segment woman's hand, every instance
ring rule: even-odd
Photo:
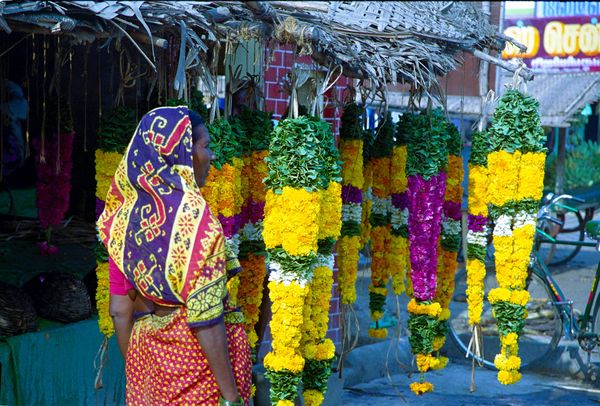
[[[120,295],[110,294],[110,300],[109,311],[112,318],[119,347],[124,359],[126,359],[127,354],[128,344],[130,338],[133,325],[133,321],[134,301],[127,295]]]
[[[222,398],[230,402],[236,403],[240,401],[240,396],[238,392],[229,357],[228,346],[225,325],[223,321],[214,325],[195,329],[196,336],[200,343],[209,363],[210,368],[215,376]]]

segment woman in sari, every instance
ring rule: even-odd
[[[248,404],[251,385],[251,362],[249,345],[241,323],[243,319],[227,292],[227,280],[240,268],[225,257],[224,236],[220,223],[211,213],[199,190],[205,182],[213,155],[209,148],[210,136],[199,115],[182,107],[166,107],[153,110],[142,118],[116,173],[107,197],[105,210],[98,220],[99,233],[110,254],[111,312],[120,349],[126,359],[126,403],[133,405],[185,404],[222,405]]]

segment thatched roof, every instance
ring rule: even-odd
[[[591,104],[600,100],[600,73],[594,72],[583,72],[581,73],[558,73],[536,74],[534,79],[521,89],[536,99],[540,103],[539,112],[541,121],[543,126],[552,127],[570,127],[586,104]],[[480,96],[465,96],[451,95],[446,98],[446,109],[449,114],[460,115],[474,119],[480,117],[482,100]],[[386,101],[391,108],[405,109],[409,107],[410,95],[405,92],[390,92]],[[500,92],[513,80],[512,75],[503,75],[500,79]],[[421,100],[417,107],[427,108],[427,100]],[[488,114],[492,115],[496,105],[492,104],[488,109]],[[440,100],[433,101],[433,107],[441,106]],[[380,103],[380,99],[375,104]]]
[[[303,53],[310,54],[316,62],[326,66],[343,66],[345,75],[369,79],[377,85],[405,80],[425,89],[436,83],[436,76],[445,74],[457,66],[455,56],[460,49],[487,56],[486,49],[501,50],[506,38],[497,34],[497,27],[489,24],[488,20],[473,2],[334,2],[248,2],[232,1],[210,2],[188,1],[6,1],[0,4],[0,28],[24,32],[33,31],[68,35],[79,41],[90,41],[96,38],[125,36],[144,52],[150,64],[153,60],[152,46],[166,46],[166,41],[160,37],[166,30],[181,36],[185,25],[187,48],[205,52],[215,40],[256,37],[297,44]]]

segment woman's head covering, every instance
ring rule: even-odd
[[[97,223],[100,237],[117,266],[128,276],[135,276],[135,281],[148,284],[141,290],[160,298],[160,286],[152,285],[166,277],[170,284],[177,280],[192,266],[202,250],[200,244],[208,226],[214,228],[209,211],[194,178],[192,158],[192,127],[187,107],[160,107],[151,111],[142,118],[118,168],[106,199],[106,206]],[[165,297],[165,302],[171,302],[180,298],[174,297]],[[175,286],[171,291],[178,292]]]

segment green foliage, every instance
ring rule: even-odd
[[[244,127],[246,136],[240,140],[244,154],[248,154],[253,151],[260,151],[268,149],[273,129],[272,113],[259,111],[253,111],[245,107],[244,107],[240,115],[240,120],[243,127]]]
[[[460,234],[456,235],[452,234],[453,235],[442,233],[441,245],[446,251],[451,252],[458,252],[461,238]]]
[[[312,275],[312,267],[316,259],[316,255],[312,254],[304,256],[293,256],[289,254],[281,248],[268,249],[268,257],[267,262],[273,261],[281,264],[282,268],[285,273],[293,274],[298,279],[309,279]]]
[[[177,106],[184,105],[200,114],[200,116],[205,120],[203,121],[208,122],[209,115],[208,110],[204,102],[204,96],[199,90],[193,89],[189,102],[183,99],[179,99],[175,98],[167,99],[166,106]]]
[[[375,137],[374,143],[371,152],[372,157],[376,158],[391,157],[392,151],[394,144],[394,125],[392,120],[391,113],[388,113],[384,121],[380,125],[377,130]]]
[[[564,186],[565,190],[570,190],[589,187],[600,184],[600,144],[590,141],[581,141],[581,143],[568,151],[566,157],[564,168]],[[556,155],[552,154],[547,157],[546,163],[544,184],[546,190],[554,190],[556,181]]]
[[[379,226],[383,227],[387,226],[390,222],[390,216],[388,213],[387,215],[379,214],[372,213],[370,217],[370,223],[372,227],[375,227]]]
[[[500,301],[493,304],[492,305],[493,316],[497,318],[498,333],[503,336],[513,332],[519,335],[521,332],[525,324],[525,317],[524,319],[526,308],[523,306],[507,302]]]
[[[498,219],[502,215],[506,215],[513,218],[520,212],[523,211],[527,213],[534,214],[538,212],[540,204],[539,200],[529,199],[524,199],[519,201],[511,201],[500,207],[491,205],[489,211],[489,217],[493,219]]]
[[[303,377],[302,382],[304,390],[312,389],[324,393],[327,391],[327,385],[329,377],[331,374],[331,367],[332,363],[331,360],[306,360],[303,372]]]
[[[452,122],[448,121],[446,123],[446,127],[448,134],[448,152],[450,155],[459,156],[461,155],[462,147],[462,141],[461,136],[456,126]]]
[[[470,259],[477,259],[481,261],[485,261],[487,251],[487,247],[482,246],[477,244],[468,244],[467,247],[467,258]]]
[[[340,136],[343,139],[362,139],[363,133],[361,122],[361,118],[363,109],[359,107],[356,103],[352,102],[345,105],[343,109],[343,114],[341,119]]]
[[[361,224],[354,221],[346,221],[348,222],[343,222],[341,229],[341,235],[344,236],[350,237],[351,236],[360,236],[361,234]]]
[[[408,142],[409,134],[415,131],[415,124],[417,124],[417,120],[415,120],[415,115],[405,112],[400,118],[395,127],[395,145],[406,145]]]
[[[234,157],[240,157],[242,152],[241,150],[241,146],[237,138],[240,136],[235,134],[230,123],[224,118],[216,119],[212,124],[206,124],[211,137],[210,148],[216,156],[216,160],[212,161],[212,165],[219,169],[226,163],[231,163]]]
[[[272,405],[276,405],[279,400],[288,400],[293,402],[297,395],[297,390],[301,380],[302,376],[301,374],[297,374],[287,371],[273,371],[269,369],[266,369],[265,374],[271,385],[270,392],[270,397]]]
[[[258,255],[266,255],[266,248],[263,240],[241,240],[239,248],[239,253],[238,257],[241,259],[245,259],[248,258],[249,254]]]
[[[369,291],[369,309],[373,312],[377,311],[382,312],[383,312],[386,300],[386,296],[373,292]]]
[[[522,152],[541,152],[545,151],[544,144],[545,138],[538,112],[539,103],[533,97],[525,95],[514,89],[510,89],[500,99],[496,108],[491,126],[488,131],[490,136],[491,150],[496,151],[505,150],[512,153],[518,150]]]
[[[329,124],[315,118],[303,116],[295,119],[284,119],[274,130],[269,149],[269,156],[265,158],[269,171],[265,183],[267,187],[277,192],[285,186],[297,188],[304,188],[309,192],[327,188],[330,182],[341,182],[341,162]]]
[[[373,157],[373,151],[375,139],[375,136],[372,130],[368,129],[365,129],[362,136],[364,141],[363,142],[363,161],[364,165],[371,161]]]
[[[414,131],[408,132],[407,159],[407,176],[421,175],[426,181],[436,175],[447,167],[448,157],[448,134],[445,117],[441,109],[435,109],[429,114],[420,115],[412,117],[414,127]]]
[[[109,258],[109,255],[105,246],[102,242],[98,242],[95,247],[94,252],[95,253],[96,261],[99,262],[103,263],[108,262]]]
[[[59,117],[57,113],[59,109],[59,105],[56,97],[49,98],[47,102],[46,115],[45,130],[47,134],[55,134],[59,125],[60,125],[60,132],[68,133],[73,131],[73,125],[72,114],[69,99],[64,95],[60,97],[60,122],[58,122],[57,117]]]
[[[329,237],[327,238],[318,240],[318,252],[319,254],[327,256],[332,254],[333,252],[336,241],[336,239]]]
[[[409,342],[413,353],[428,354],[433,352],[433,339],[438,335],[439,327],[439,320],[428,315],[418,315],[410,314],[408,322],[408,329],[410,333],[409,338]]]
[[[98,135],[98,148],[107,152],[114,152],[123,153],[127,147],[136,130],[137,124],[135,121],[135,111],[127,107],[119,106],[114,108],[108,116],[106,116],[100,124]]]
[[[483,166],[487,167],[487,156],[490,151],[490,147],[487,132],[481,132],[477,131],[472,134],[472,141],[471,152],[470,156],[469,161],[472,165]]]
[[[397,228],[392,227],[391,232],[392,235],[395,236],[400,236],[406,238],[408,238],[408,228],[406,224],[404,224]]]

